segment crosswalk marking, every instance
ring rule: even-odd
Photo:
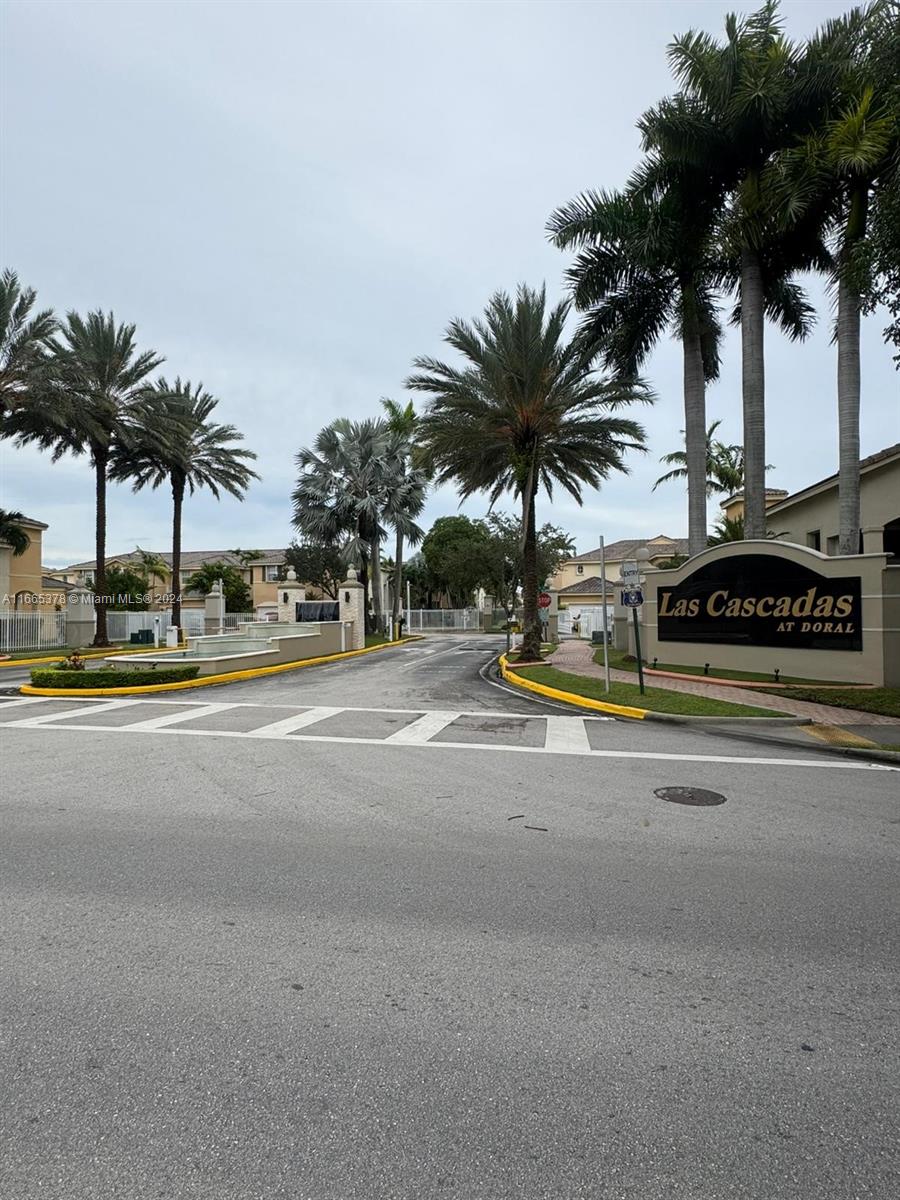
[[[82,715],[84,711],[82,708],[76,708],[69,712],[24,717],[19,720],[10,722],[3,722],[4,725],[13,726],[35,726],[39,727],[59,721],[64,721]],[[107,702],[103,707],[103,711],[109,711],[133,706],[142,703],[136,699],[121,699]]]
[[[234,708],[235,704],[227,703],[209,703],[201,706],[197,706],[187,711],[178,711],[172,714],[168,714],[129,724],[127,728],[134,731],[138,731],[158,729],[203,717],[208,716]]]
[[[544,746],[545,750],[561,753],[584,752],[591,749],[583,719],[554,716],[547,716],[546,721],[546,732]]]
[[[264,738],[279,737],[309,726],[341,713],[343,709],[335,707],[316,707],[304,712],[273,723],[268,724],[248,732],[246,736]]]
[[[426,743],[460,716],[458,712],[432,711],[424,714],[420,718],[389,736],[385,741],[392,744],[418,745]]]

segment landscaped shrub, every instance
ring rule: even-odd
[[[193,679],[198,675],[199,665],[187,665],[148,670],[102,668],[95,670],[78,670],[35,668],[31,670],[31,681],[33,686],[45,688],[119,688],[178,682]]]

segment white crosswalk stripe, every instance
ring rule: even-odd
[[[540,715],[483,709],[475,712],[318,706],[296,710],[287,716],[280,716],[289,705],[248,703],[211,703],[179,699],[171,701],[135,699],[105,700],[77,697],[73,707],[59,712],[59,700],[43,700],[52,710],[42,714],[39,701],[20,714],[25,701],[12,699],[0,702],[0,728],[49,734],[59,733],[122,734],[136,736],[267,739],[284,743],[313,742],[324,744],[383,746],[398,750],[457,750],[664,761],[722,763],[809,769],[898,771],[892,765],[852,760],[749,757],[592,747],[588,729],[603,726],[611,732],[618,727],[609,718]],[[235,710],[250,711],[249,729],[215,728],[216,719],[221,716],[227,725]],[[134,707],[134,721],[103,724],[103,715]],[[315,728],[330,718],[337,720],[326,734]],[[455,722],[452,740],[441,740],[442,731]],[[141,720],[140,707],[145,704],[155,716]],[[213,728],[197,728],[194,722],[201,717]],[[173,712],[159,714],[159,706],[169,704]],[[404,717],[408,718],[399,730],[397,725]],[[91,718],[79,725],[78,717]]]

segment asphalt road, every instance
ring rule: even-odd
[[[676,727],[562,720],[546,709],[495,688],[478,676],[495,644],[433,639],[402,651],[201,692],[205,715],[176,702],[43,708],[6,700],[0,713],[0,972],[0,1195],[6,1200],[407,1200],[668,1199],[823,1200],[895,1196],[900,1188],[898,963],[900,772]],[[490,745],[403,743],[398,709],[421,729],[422,714],[482,714]],[[670,785],[711,789],[727,797],[716,807],[687,807],[662,801],[653,790]]]

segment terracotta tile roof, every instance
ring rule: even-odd
[[[638,549],[645,547],[651,552],[651,558],[667,558],[676,555],[687,555],[689,543],[687,539],[672,539],[659,534],[656,538],[622,540],[605,545],[605,558],[607,562],[619,562],[633,557]],[[599,548],[566,560],[566,562],[599,562],[600,552]]]
[[[228,565],[242,566],[240,559],[229,550],[212,550],[208,551],[182,551],[181,560],[181,570],[185,571],[197,568],[208,562],[222,562]],[[249,566],[281,565],[285,562],[286,549],[264,549],[258,551],[261,557],[246,565]],[[108,554],[106,562],[133,563],[140,562],[141,557],[135,550],[124,554]],[[96,569],[96,559],[72,564],[59,570],[63,572]],[[160,552],[149,551],[147,553],[156,554],[167,566],[171,567],[172,552]]]
[[[602,582],[599,576],[592,576],[580,580],[560,590],[558,594],[562,596],[571,596],[583,594],[602,594]],[[607,579],[606,592],[609,597],[614,597],[615,593],[614,586]]]

